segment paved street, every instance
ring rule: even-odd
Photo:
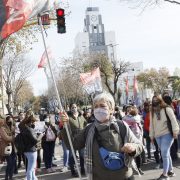
[[[70,171],[66,172],[60,172],[60,168],[62,167],[62,150],[61,145],[59,145],[58,141],[56,142],[55,155],[57,159],[57,160],[53,162],[58,165],[55,169],[56,169],[56,171],[55,173],[47,174],[44,168],[44,163],[42,166],[42,171],[37,173],[38,179],[41,180],[68,180],[72,179],[76,180],[80,178],[71,178],[71,176]],[[140,177],[137,175],[135,175],[136,178],[134,179],[147,180],[152,180],[158,178],[162,171],[161,169],[159,170],[153,169],[153,168],[155,165],[154,159],[146,164],[143,165],[142,169],[143,169],[145,173],[144,175]],[[174,180],[179,180],[180,178],[180,159],[175,162],[174,163],[174,170],[177,176],[170,179]],[[14,176],[15,178],[15,180],[20,180],[25,178],[25,171],[24,167],[19,170],[19,174]],[[5,166],[0,165],[0,179],[3,179],[4,177],[4,172]],[[88,179],[85,177],[83,177],[83,180]]]

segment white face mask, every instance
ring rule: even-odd
[[[109,118],[109,114],[108,110],[101,108],[98,108],[94,109],[94,115],[96,119],[100,122],[103,122]]]

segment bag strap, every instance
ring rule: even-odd
[[[119,133],[121,137],[123,145],[124,145],[124,141],[127,131],[127,129],[123,121],[121,120],[117,120],[117,123],[119,127]],[[85,130],[85,137],[87,137],[90,127],[91,129],[92,123],[88,125]]]
[[[166,108],[164,108],[165,113],[167,120],[171,122],[168,114],[167,113]]]
[[[123,121],[121,120],[117,120],[117,123],[119,127],[119,130],[122,141],[122,142],[124,146],[124,141],[127,131],[127,129]]]

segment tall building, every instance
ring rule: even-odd
[[[99,8],[97,7],[89,7],[86,9],[86,13],[84,21],[84,28],[83,32],[78,33],[75,39],[75,47],[74,54],[75,56],[79,54],[90,53],[102,53],[106,55],[112,60],[116,60],[116,49],[115,36],[115,32],[112,31],[106,32],[105,31],[104,25],[102,21],[102,17],[100,13],[99,12]]]

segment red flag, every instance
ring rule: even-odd
[[[83,85],[84,89],[89,93],[87,94],[95,93],[93,92],[97,91],[101,92],[102,90],[101,79],[99,67],[95,69],[91,72],[83,73],[80,74],[80,78],[81,82],[84,86]]]
[[[100,72],[99,67],[95,69],[91,72],[83,73],[80,74],[80,77],[82,84],[86,84],[90,83],[90,82],[95,80],[95,78],[100,78]]]
[[[44,68],[46,66],[47,62],[47,56],[45,50],[38,65],[38,68]],[[52,57],[52,52],[50,48],[48,46],[47,51],[49,59],[53,58]]]
[[[34,16],[41,12],[42,11],[48,8],[49,2],[49,0],[0,0],[0,11],[1,9],[0,18],[0,39],[3,39],[7,37],[13,33],[21,29],[25,23],[29,18]]]
[[[127,98],[128,96],[129,89],[128,80],[128,75],[126,79],[125,78],[126,87],[125,88]]]
[[[138,86],[136,76],[134,76],[134,99],[138,98],[137,97],[138,90]]]

